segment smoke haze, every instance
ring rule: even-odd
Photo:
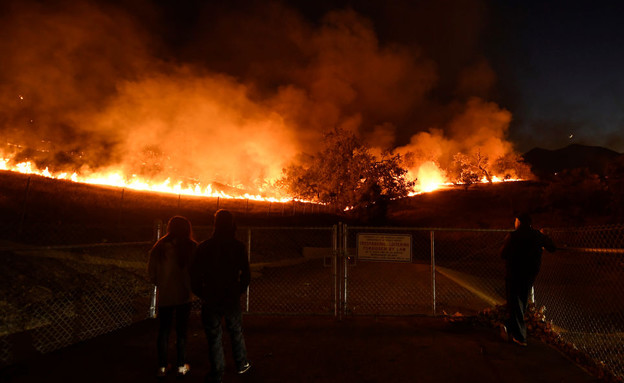
[[[379,150],[391,149],[401,153],[414,152],[411,165],[414,175],[422,164],[449,167],[454,154],[480,152],[494,158],[513,152],[513,146],[506,138],[512,114],[489,99],[496,92],[496,75],[476,44],[486,15],[480,3],[456,8],[420,4],[413,8],[404,3],[396,9],[378,6],[390,15],[404,15],[394,27],[378,24],[351,7],[331,9],[312,19],[304,10],[278,2],[228,6],[191,1],[181,9],[141,0],[123,6],[112,2],[10,2],[0,20],[0,51],[0,95],[3,101],[0,129],[16,159],[34,158],[43,166],[86,173],[112,168],[158,180],[173,178],[188,182],[220,182],[243,188],[262,189],[279,177],[283,168],[303,155],[315,153],[323,131],[338,126],[358,134]],[[457,21],[445,30],[431,29],[441,21]]]

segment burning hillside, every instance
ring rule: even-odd
[[[1,93],[6,109],[0,119],[0,131],[5,142],[0,154],[0,168],[81,182],[184,194],[280,200],[297,197],[277,187],[286,167],[306,164],[306,158],[320,154],[323,133],[338,127],[364,140],[378,159],[385,153],[402,156],[407,179],[416,185],[411,192],[430,191],[448,182],[465,183],[527,177],[507,136],[511,113],[488,99],[497,76],[479,53],[466,54],[464,67],[449,71],[439,52],[428,51],[428,36],[422,35],[422,45],[380,40],[372,21],[349,9],[331,11],[314,24],[294,10],[282,5],[250,5],[246,12],[225,7],[215,23],[198,23],[194,34],[174,49],[154,33],[150,21],[138,21],[134,10],[102,2],[56,2],[52,4],[13,1],[1,17],[0,32],[13,38],[0,40]],[[478,14],[473,24],[468,22],[462,36],[477,34]],[[231,195],[215,189],[216,182],[241,191]],[[153,21],[167,17],[154,5]],[[207,8],[196,18],[209,18],[212,10]],[[447,90],[452,97],[438,97]],[[467,39],[467,52],[474,45]],[[421,17],[440,17],[425,13]]]

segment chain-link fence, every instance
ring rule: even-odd
[[[151,286],[145,279],[147,253],[153,241],[126,243],[105,243],[81,245],[52,245],[48,246],[4,244],[0,247],[2,261],[0,283],[0,365],[4,366],[37,353],[49,352],[129,325],[146,318],[148,312]]]
[[[346,263],[346,283],[345,314],[380,315],[432,315],[461,313],[465,315],[474,314],[485,307],[504,302],[504,264],[500,257],[500,250],[507,230],[478,230],[397,228],[345,227],[344,246],[350,258]],[[374,252],[380,245],[382,253],[392,253],[397,245],[386,241],[393,240],[401,247],[401,242],[396,242],[396,237],[405,238],[403,242],[411,244],[410,253],[395,260],[379,259]],[[372,251],[367,249],[368,244],[373,244]]]
[[[253,228],[247,230],[252,279],[246,300],[246,310],[251,313],[333,315],[337,314],[337,234],[336,227],[308,228],[287,228]]]
[[[479,311],[505,302],[504,262],[500,257],[500,251],[508,230],[476,230],[349,227],[345,229],[344,242],[348,257],[345,263],[345,313],[370,315],[425,314],[471,315]],[[558,252],[544,254],[541,271],[535,286],[535,302],[538,307],[546,307],[546,317],[563,339],[583,351],[618,376],[624,376],[624,252],[624,224],[600,227],[555,229],[547,231],[558,246]],[[375,233],[380,244],[396,235],[409,237],[411,244],[411,260],[406,264],[402,260],[380,261],[370,258],[358,237],[364,233]]]
[[[0,243],[0,255],[3,260],[0,271],[0,368],[38,353],[46,353],[126,326],[149,317],[153,285],[148,282],[146,270],[149,250],[164,229],[161,223],[147,228],[128,228],[127,235],[144,241],[108,243],[108,226],[75,227],[75,236],[70,235],[74,226],[54,226],[26,244],[5,241]],[[252,284],[242,299],[246,313],[279,314],[337,315],[336,273],[337,251],[337,232],[335,227],[239,228],[236,237],[247,244],[252,272]],[[198,226],[193,228],[196,239],[200,241],[209,238],[213,227]],[[80,244],[82,238],[101,238],[99,243]],[[194,301],[194,308],[199,309],[199,301]]]
[[[242,301],[247,314],[314,315],[346,316],[351,315],[472,315],[485,308],[504,303],[504,265],[499,252],[508,230],[493,230],[353,227],[339,225],[332,227],[268,227],[240,228],[237,235],[248,247],[253,280]],[[79,228],[74,239],[67,233],[48,241],[43,236],[32,244],[1,243],[0,254],[3,258],[0,281],[0,366],[8,365],[27,354],[48,352],[125,326],[148,317],[152,286],[146,280],[147,253],[159,232],[152,227],[134,229],[139,242],[80,244],[80,238],[93,238],[98,228]],[[537,306],[546,306],[546,315],[563,337],[620,375],[624,375],[624,282],[621,277],[624,266],[624,225],[610,227],[549,230],[560,251],[544,254],[542,270],[534,287]],[[212,227],[193,227],[197,240],[209,238]],[[107,228],[99,228],[104,236]]]
[[[558,251],[543,257],[542,268],[535,287],[535,295],[536,305],[546,307],[546,318],[552,322],[564,340],[572,344],[606,366],[617,375],[624,377],[624,225],[550,230],[550,234],[558,247]]]
[[[431,279],[431,266],[430,235],[428,231],[388,228],[348,227],[343,226],[343,248],[347,250],[344,262],[343,305],[345,315],[411,315],[418,314],[429,315],[433,313],[433,285]],[[403,235],[411,245],[411,258],[406,259],[397,257],[396,261],[375,259],[375,254],[389,250],[382,249],[385,238],[396,239],[398,246]],[[370,249],[371,256],[366,258],[361,250],[366,247]]]

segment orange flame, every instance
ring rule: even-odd
[[[169,178],[161,183],[155,183],[134,175],[129,179],[118,171],[98,172],[93,173],[87,176],[82,176],[74,172],[70,174],[66,172],[51,172],[48,167],[42,170],[30,161],[21,162],[14,165],[10,165],[10,159],[0,157],[0,170],[10,171],[25,174],[31,174],[61,180],[67,180],[75,182],[97,185],[111,186],[136,190],[184,195],[225,198],[230,199],[247,199],[259,201],[274,202],[288,202],[294,199],[291,197],[271,197],[263,196],[259,194],[255,195],[241,192],[237,195],[229,194],[219,190],[214,190],[213,184],[204,185],[197,183],[187,186],[183,186],[183,181],[173,181]]]
[[[445,172],[441,169],[432,161],[427,161],[420,165],[417,171],[416,182],[416,189],[421,192],[430,192],[438,189],[444,186],[448,185],[446,177]]]

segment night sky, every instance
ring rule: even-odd
[[[613,1],[528,1],[507,1],[494,12],[501,17],[496,28],[502,30],[509,25],[499,44],[495,44],[492,56],[505,95],[500,101],[513,112],[515,121],[512,125],[511,136],[525,147],[534,145],[552,148],[563,147],[567,142],[608,147],[619,152],[624,152],[624,48],[624,30],[621,23],[624,7],[621,2]]]

